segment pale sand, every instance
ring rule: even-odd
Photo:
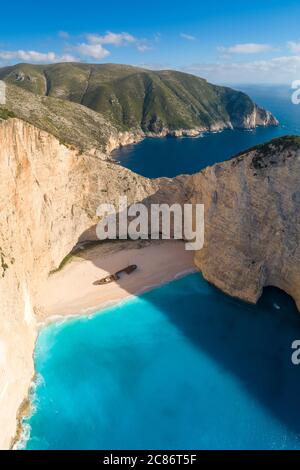
[[[181,241],[124,241],[122,242],[111,242],[91,248],[85,250],[71,260],[58,272],[49,276],[48,280],[39,292],[37,302],[38,307],[37,312],[38,321],[43,324],[55,320],[59,317],[87,314],[100,310],[106,306],[116,303],[131,296],[138,294],[183,275],[195,271],[193,260],[194,252],[185,250],[185,244]],[[106,285],[94,286],[93,282],[126,267],[131,264],[136,264],[139,268],[129,275],[123,274],[120,280]]]
[[[38,325],[41,329],[47,323],[72,316],[90,314],[100,310],[109,305],[115,304],[122,300],[149,290],[154,287],[180,277],[196,270],[193,262],[194,252],[185,250],[185,244],[181,241],[123,241],[121,242],[110,242],[84,250],[74,257],[58,272],[49,276],[48,280],[39,291],[35,309]],[[94,286],[92,282],[115,272],[129,265],[135,263],[138,267],[136,271],[129,275],[124,274],[120,280],[103,286]],[[26,396],[19,410],[17,420],[17,432],[11,444],[16,444],[21,437],[22,429],[20,421],[25,409],[29,410],[23,405],[28,403]],[[12,433],[10,430],[3,448],[8,448]],[[31,377],[34,372],[30,369],[28,373]],[[16,424],[11,422],[11,428],[15,428]]]

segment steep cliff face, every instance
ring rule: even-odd
[[[250,302],[256,302],[260,296],[264,286],[272,285],[282,289],[293,297],[300,310],[300,184],[300,138],[287,137],[272,141],[268,144],[251,150],[228,161],[207,168],[200,173],[192,177],[193,201],[203,202],[205,206],[205,243],[203,249],[196,254],[195,263],[202,272],[205,278],[228,294]]]
[[[271,285],[279,287],[292,295],[300,310],[300,212],[300,141],[296,138],[283,138],[247,152],[228,161],[214,165],[193,176],[181,176],[173,180],[165,178],[150,180],[139,176],[111,162],[99,159],[91,154],[84,154],[63,145],[53,136],[17,119],[0,122],[0,201],[1,207],[0,232],[0,423],[8,423],[0,431],[0,448],[7,448],[16,430],[16,414],[34,373],[32,356],[37,330],[35,310],[39,307],[36,303],[37,293],[51,270],[55,269],[78,241],[92,236],[90,229],[96,222],[96,208],[102,202],[116,203],[120,195],[127,195],[129,202],[140,201],[168,203],[189,201],[205,203],[205,247],[195,255],[195,263],[207,279],[228,294],[253,302],[258,299],[264,286]]]
[[[256,105],[254,105],[250,112],[245,115],[238,114],[231,120],[231,124],[232,128],[239,128],[252,129],[258,126],[278,125],[278,121],[270,112],[265,110],[261,108]]]
[[[83,155],[63,145],[54,137],[17,119],[0,122],[0,201],[1,207],[0,230],[0,296],[1,300],[0,319],[0,423],[6,423],[1,427],[0,438],[0,448],[7,448],[15,433],[16,425],[15,417],[22,400],[26,394],[34,372],[32,356],[37,330],[35,315],[35,297],[40,285],[47,278],[49,271],[56,268],[82,235],[96,220],[96,209],[100,202],[115,202],[120,194],[126,194],[129,201],[140,201],[157,192],[159,183],[138,176],[129,171],[109,162],[105,162],[91,156]]]

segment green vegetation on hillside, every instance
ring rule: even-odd
[[[243,127],[243,118],[253,111],[255,105],[248,96],[241,92],[228,88],[211,85],[206,80],[184,73],[176,71],[152,71],[130,66],[111,64],[98,64],[62,63],[50,65],[38,65],[20,64],[0,69],[0,79],[38,95],[61,99],[84,105],[93,110],[100,113],[114,125],[124,130],[138,128],[147,131],[160,132],[164,127],[173,130],[181,128],[188,129],[204,126],[208,127],[214,124],[231,122],[236,127]]]
[[[233,166],[235,166],[243,160],[243,156],[247,155],[251,152],[255,152],[252,161],[252,167],[256,170],[260,170],[266,168],[271,165],[279,164],[278,156],[282,156],[283,152],[288,151],[289,155],[287,156],[292,156],[292,152],[298,152],[300,149],[300,136],[292,135],[287,135],[281,137],[275,138],[265,143],[256,145],[246,150],[240,152],[231,158]],[[282,160],[283,162],[285,157],[284,156]]]
[[[6,91],[6,105],[9,109],[4,109],[0,107],[0,118],[18,117],[55,136],[61,143],[73,146],[83,151],[93,148],[105,151],[106,145],[109,138],[116,130],[101,114],[79,104],[68,101],[55,98],[36,95],[21,88],[13,85],[7,84]]]
[[[11,111],[6,108],[4,108],[0,106],[0,120],[7,120],[7,119],[15,117],[15,114]]]

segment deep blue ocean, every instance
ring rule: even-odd
[[[25,420],[25,428],[29,434],[26,449],[300,449],[300,367],[291,363],[291,342],[300,337],[300,317],[291,298],[277,289],[267,288],[256,307],[228,297],[207,283],[200,274],[193,274],[89,317],[78,318],[51,325],[43,329],[39,335],[35,351],[36,383],[31,395],[34,408],[31,418]],[[119,151],[117,157],[126,166],[147,176],[171,176],[181,173],[192,173],[216,161],[225,159],[241,150],[279,135],[300,133],[300,107],[290,104],[290,90],[286,88],[261,88],[244,89],[260,104],[272,111],[281,122],[281,127],[243,131],[228,131],[199,138],[165,139],[147,139],[138,145]]]
[[[247,87],[240,87],[241,91],[245,91],[256,103],[272,112],[280,122],[280,126],[276,127],[259,128],[252,130],[229,130],[218,133],[207,133],[202,136],[194,138],[189,137],[177,138],[172,137],[160,138],[148,138],[137,144],[124,147],[114,152],[112,156],[124,166],[144,176],[153,178],[163,176],[173,177],[179,174],[189,174],[194,173],[218,161],[223,161],[248,148],[286,134],[300,134],[300,105],[292,104],[291,99],[292,90],[287,86],[267,86]]]

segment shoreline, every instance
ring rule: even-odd
[[[11,442],[9,446],[9,450],[19,450],[18,445],[25,440],[24,434],[25,434],[23,419],[31,417],[32,411],[32,406],[31,402],[30,393],[31,385],[26,396],[23,400],[17,412],[16,421],[17,421],[16,428],[16,434],[12,437]],[[32,379],[32,383],[34,383],[35,375]]]
[[[52,323],[59,321],[67,321],[72,319],[95,314],[103,310],[119,303],[133,296],[138,295],[165,284],[193,272],[198,272],[192,261],[194,253],[190,251],[185,257],[176,259],[176,263],[169,270],[162,261],[159,255],[155,255],[161,264],[156,267],[156,273],[163,265],[163,273],[155,277],[155,279],[149,278],[150,284],[136,286],[132,291],[126,291],[126,284],[120,287],[119,283],[113,283],[114,287],[118,286],[123,292],[115,293],[115,297],[111,300],[96,299],[92,304],[88,297],[81,299],[75,297],[67,309],[68,300],[62,303],[67,310],[60,314],[60,306],[61,296],[57,303],[53,303],[45,304],[39,296],[40,302],[35,306],[37,333],[43,328]],[[176,250],[175,257],[180,252],[184,252],[183,242],[175,241],[158,241],[158,243],[150,242],[146,243],[138,241],[138,243],[130,242],[131,246],[126,245],[126,242],[120,242],[122,246],[119,251],[113,247],[112,254],[116,255],[136,249],[141,250],[146,250],[160,246],[175,244],[181,245],[182,250]],[[11,439],[11,445],[15,447],[22,438],[23,427],[22,422],[26,401],[30,404],[30,390],[34,376],[27,391],[14,418],[17,422],[15,435]],[[59,278],[62,273],[71,268],[69,263],[63,270],[54,274],[45,284],[45,290],[51,284],[53,279]],[[215,130],[205,130],[209,133],[218,132],[223,132],[226,128]],[[80,258],[85,253],[81,253],[75,258]],[[78,299],[80,308],[78,309],[76,302]],[[243,130],[251,130],[254,128],[243,128]],[[105,274],[109,274],[112,272],[104,270]],[[112,255],[109,253],[104,253],[107,257]],[[199,137],[203,131],[196,136],[189,137]],[[57,289],[56,294],[60,291],[57,284]],[[172,255],[168,260],[172,262]],[[20,439],[18,439],[18,432],[20,432]],[[92,265],[92,259],[85,259],[90,261]],[[139,243],[143,246],[136,247]],[[72,268],[75,267],[72,260]],[[72,291],[72,285],[68,292]],[[126,264],[118,267],[123,268]],[[164,137],[155,135],[155,137]],[[117,271],[115,267],[113,272]],[[103,286],[104,289],[109,286]],[[80,303],[83,299],[83,305]],[[183,260],[183,267],[181,263]]]
[[[75,256],[58,272],[49,276],[40,293],[39,300],[49,299],[37,308],[37,333],[35,345],[40,331],[51,324],[60,323],[100,314],[109,308],[180,278],[198,271],[193,262],[194,252],[185,250],[183,242],[173,240],[140,241],[126,241],[95,246],[84,250]],[[16,450],[24,440],[24,426],[23,419],[29,417],[33,411],[30,393],[36,378],[36,370],[29,387],[16,414],[16,433],[11,439],[10,449]],[[130,276],[99,288],[92,285],[91,281],[95,276],[95,270],[99,278],[104,274],[115,272],[116,268],[126,264],[129,256],[137,260],[138,270]],[[79,291],[75,289],[65,290],[74,280],[78,280],[85,293],[81,297],[77,295]],[[62,302],[61,295],[67,293],[67,298]],[[52,295],[45,295],[49,288]],[[73,305],[79,302],[76,310]],[[158,264],[155,259],[161,260]],[[94,303],[97,297],[99,302]],[[160,271],[162,265],[164,271]],[[101,259],[101,266],[98,264]],[[113,298],[108,298],[111,294]],[[58,303],[54,299],[59,299]]]
[[[185,250],[184,242],[172,240],[142,241],[131,241],[110,242],[85,249],[73,256],[69,262],[59,271],[49,276],[46,282],[42,286],[36,297],[36,317],[38,327],[66,317],[74,317],[92,314],[132,296],[139,295],[155,287],[197,270],[193,262],[194,252]],[[137,264],[137,270],[130,275],[125,274],[117,281],[112,282],[106,285],[96,286],[93,283],[100,278],[107,276],[129,265],[130,264]]]
[[[93,316],[99,314],[103,311],[107,309],[123,303],[133,298],[144,294],[154,289],[156,289],[176,280],[197,272],[199,272],[197,268],[191,268],[177,273],[175,273],[173,277],[152,285],[146,286],[140,290],[127,296],[121,297],[111,301],[97,305],[89,307],[80,311],[64,315],[53,315],[48,317],[43,321],[37,323],[37,330],[39,334],[40,330],[52,324],[66,322],[73,319]]]
[[[212,134],[222,132],[228,130],[237,130],[252,131],[260,127],[268,127],[273,126],[277,127],[281,124],[274,115],[274,122],[265,121],[249,123],[251,122],[244,122],[244,125],[234,126],[231,121],[217,122],[208,126],[201,126],[190,128],[181,128],[173,129],[165,128],[158,132],[148,131],[143,131],[140,127],[132,130],[119,131],[116,136],[112,136],[110,137],[106,146],[106,155],[109,160],[115,160],[113,154],[124,147],[137,144],[147,138],[162,138],[169,137],[180,138],[184,137],[197,138],[204,136],[206,134]]]

